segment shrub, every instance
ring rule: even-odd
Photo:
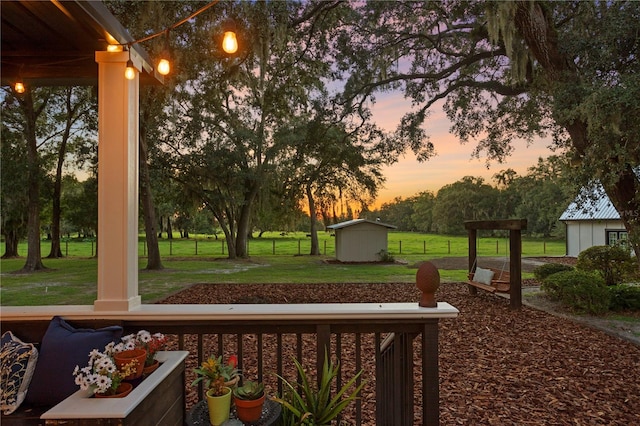
[[[380,259],[380,262],[387,263],[394,263],[395,259],[393,255],[387,251],[383,249],[377,253],[377,254]]]
[[[533,272],[535,278],[539,281],[543,281],[547,277],[555,273],[574,270],[573,266],[563,264],[555,263],[548,263],[539,266],[535,268]]]
[[[624,310],[631,310],[640,311],[640,286],[623,285],[609,286],[610,300],[610,309],[615,311]]]
[[[579,253],[576,268],[588,272],[598,272],[609,286],[620,283],[627,275],[633,272],[635,263],[631,257],[629,252],[622,247],[614,246],[593,246]]]
[[[542,288],[551,299],[558,300],[575,311],[593,314],[602,314],[608,310],[611,296],[602,279],[597,275],[581,271],[574,270],[560,272],[550,275],[543,281]]]

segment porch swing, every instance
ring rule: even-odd
[[[468,285],[485,290],[492,293],[499,292],[505,293],[510,291],[510,278],[508,248],[505,244],[505,257],[501,269],[490,267],[482,268],[477,265],[477,253],[474,259],[471,267],[468,273]],[[477,245],[476,247],[476,254],[477,252]]]
[[[519,309],[522,304],[521,259],[522,250],[521,243],[521,231],[527,227],[527,219],[508,219],[504,220],[464,221],[464,227],[468,231],[469,265],[468,285],[470,294],[476,294],[478,288],[494,293],[498,292],[508,293],[511,309]],[[492,268],[479,268],[477,264],[477,230],[509,230],[509,246],[502,269]],[[508,262],[509,268],[505,268]]]

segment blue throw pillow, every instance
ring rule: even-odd
[[[122,334],[122,326],[111,326],[95,330],[91,329],[76,329],[67,323],[59,316],[52,319],[40,345],[40,352],[33,379],[28,392],[26,400],[30,404],[40,406],[54,406],[75,392],[80,389],[75,383],[73,372],[76,365],[83,366],[87,364],[89,354],[94,348],[102,351],[109,342],[118,342]]]
[[[1,340],[0,359],[1,381],[2,390],[1,395],[1,410],[6,415],[13,413],[21,404],[24,400],[33,375],[38,357],[38,352],[34,345],[30,343],[25,343],[11,333],[11,331],[7,331],[2,336]]]

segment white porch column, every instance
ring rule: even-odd
[[[138,292],[138,254],[137,249],[138,227],[138,151],[139,77],[137,71],[135,80],[128,80],[123,76],[129,55],[126,51],[113,53],[99,51],[94,55],[99,68],[98,79],[98,117],[99,121],[98,170],[98,280],[97,300],[93,303],[96,311],[130,310],[141,305],[141,298]]]

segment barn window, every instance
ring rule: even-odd
[[[628,247],[628,234],[626,230],[606,230],[606,244],[610,246],[620,246],[626,248]]]

